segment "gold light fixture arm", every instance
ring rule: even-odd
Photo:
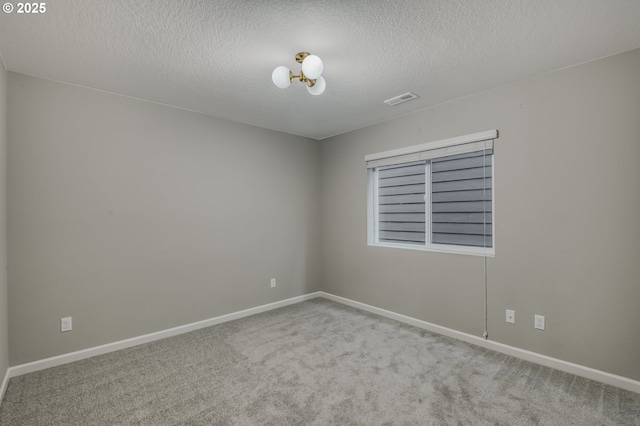
[[[298,63],[302,63],[303,61],[309,54],[308,52],[300,52],[296,54],[295,58]]]
[[[305,83],[308,87],[312,87],[315,85],[316,81],[315,79],[309,79],[305,76],[303,72],[301,70],[299,75],[294,75],[291,70],[290,72],[289,70],[290,80],[292,83],[293,78],[299,78],[299,81]],[[296,56],[296,60],[298,60],[298,55],[302,55],[300,53]],[[301,60],[297,62],[302,62],[302,60]]]

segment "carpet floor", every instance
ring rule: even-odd
[[[640,425],[640,395],[485,349],[319,298],[282,308],[131,348],[12,378],[0,408],[0,424],[8,425],[319,425]]]

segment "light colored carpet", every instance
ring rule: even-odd
[[[323,299],[316,299],[283,308],[132,348],[17,377],[11,379],[0,411],[0,425],[42,425],[57,424],[90,425],[115,424],[312,425],[640,425],[640,395],[524,361],[370,314]]]

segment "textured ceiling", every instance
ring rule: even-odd
[[[476,92],[549,71],[640,47],[640,0],[352,0],[307,1],[281,0],[136,0],[50,0],[45,14],[33,15],[0,13],[0,52],[7,70],[158,102],[240,122],[317,139],[329,137]],[[306,50],[323,58],[327,88],[323,95],[311,96],[297,80],[286,90],[276,88],[271,81],[271,71],[280,64],[297,71],[294,54]],[[420,98],[393,108],[382,101],[409,91],[416,93]]]

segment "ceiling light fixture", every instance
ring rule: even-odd
[[[300,81],[306,84],[308,92],[313,95],[319,95],[323,93],[326,87],[325,79],[321,75],[323,71],[323,62],[318,56],[309,54],[308,52],[300,52],[295,57],[296,61],[302,64],[299,75],[294,75],[292,71],[285,66],[279,66],[275,68],[272,74],[272,80],[275,85],[282,89],[289,87],[292,82],[293,78],[299,78]]]

